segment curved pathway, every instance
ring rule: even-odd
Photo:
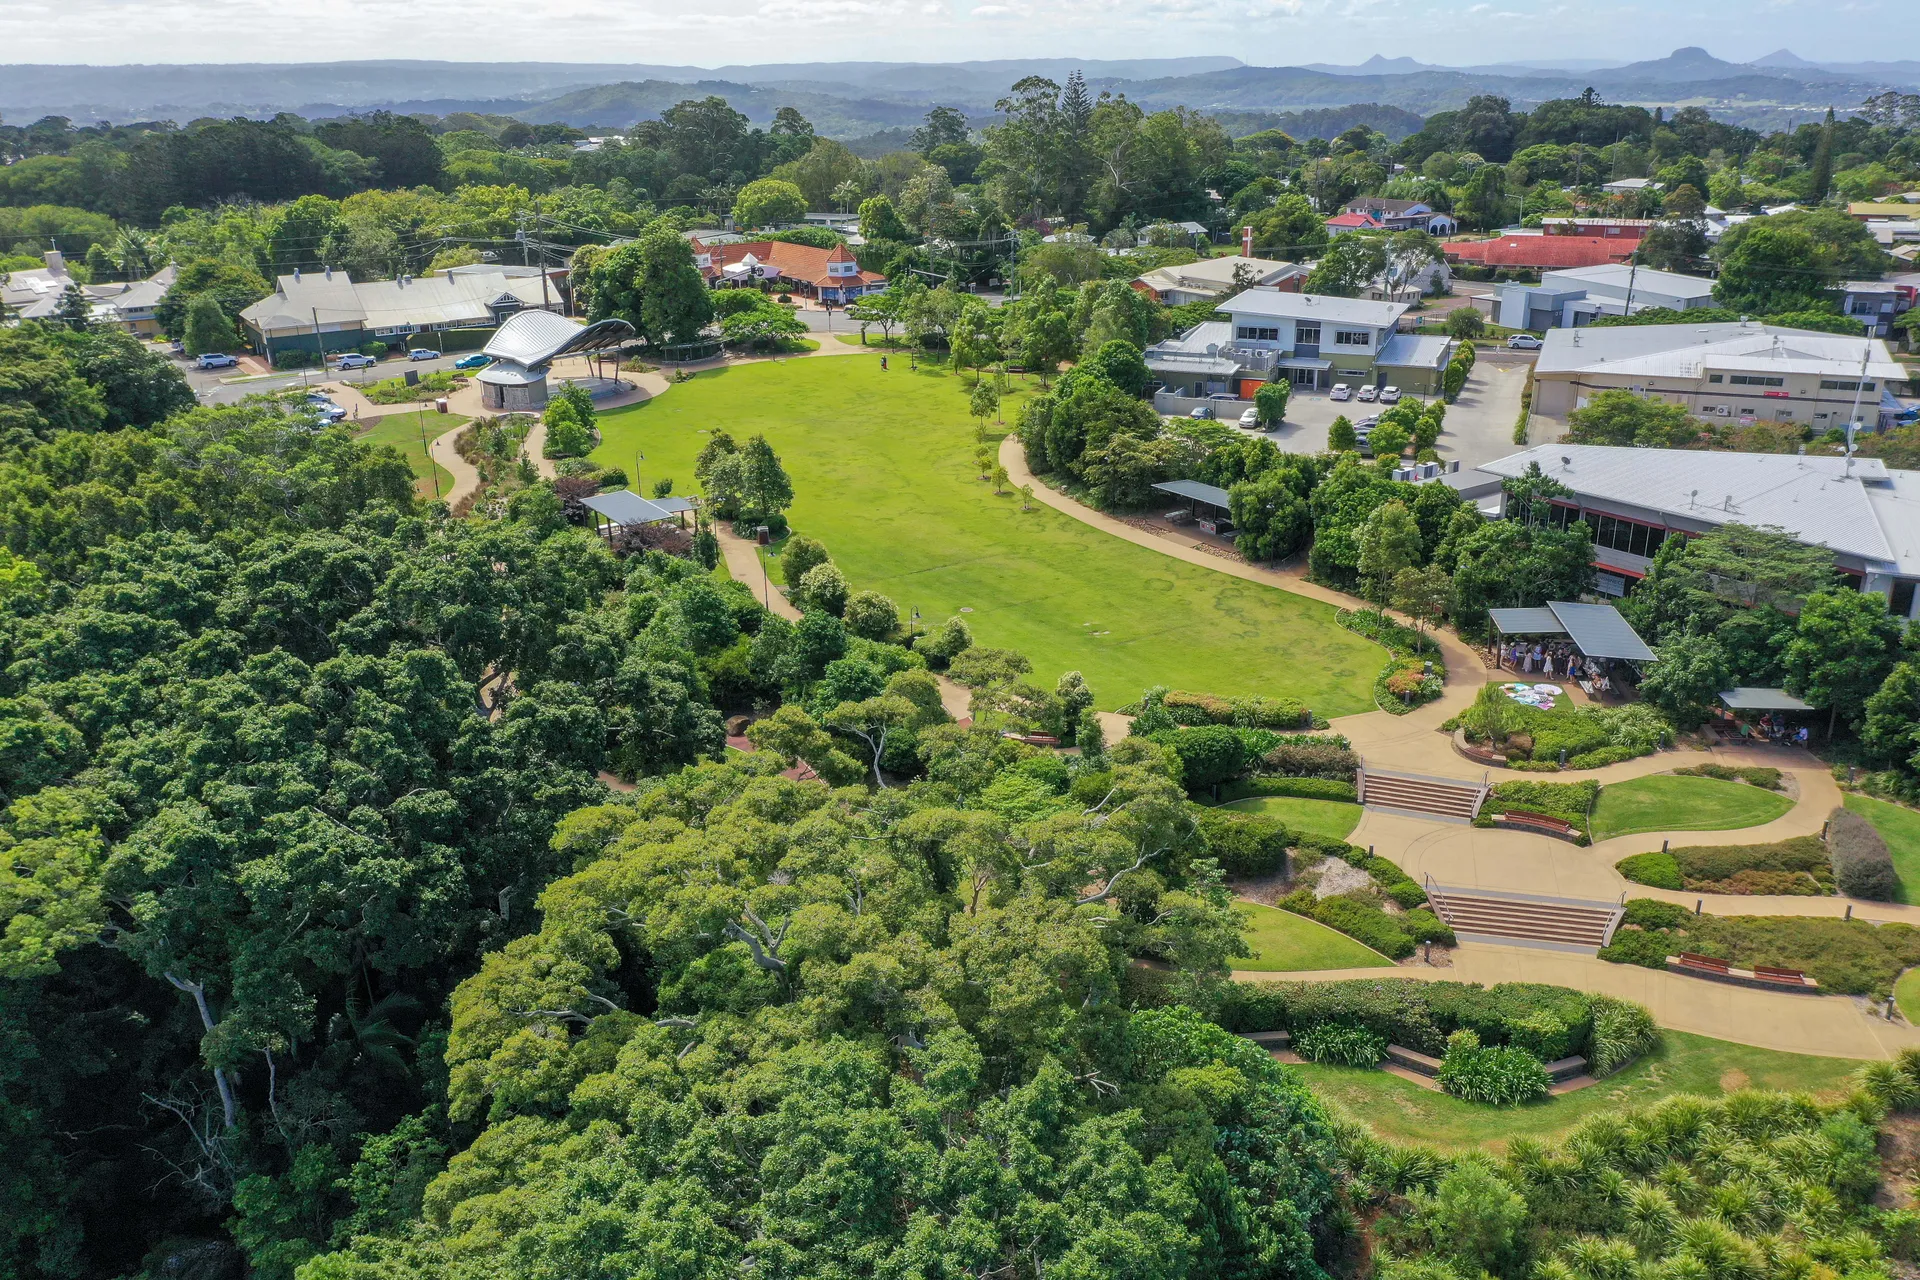
[[[453,483],[443,498],[449,508],[456,507],[461,501],[478,490],[482,480],[476,468],[458,453],[454,445],[455,439],[466,424],[431,439],[429,445],[430,458],[450,474]]]

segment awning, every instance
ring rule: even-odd
[[[1614,607],[1608,605],[1549,602],[1548,608],[1564,628],[1577,648],[1588,657],[1643,662],[1654,662],[1657,657]]]
[[[1225,489],[1189,480],[1176,480],[1152,485],[1155,490],[1171,493],[1184,498],[1218,507],[1224,510],[1230,509],[1230,495]]]
[[[670,509],[662,503],[649,500],[629,490],[592,495],[582,500],[583,506],[605,517],[616,526],[623,526],[658,522],[673,519],[686,505]],[[669,500],[684,504],[686,499]]]
[[[1719,700],[1732,711],[1789,711],[1804,712],[1816,710],[1811,705],[1779,688],[1753,687],[1738,687],[1719,692]]]
[[[1332,369],[1331,360],[1302,357],[1287,357],[1276,360],[1276,366],[1280,368],[1324,371]]]
[[[1550,608],[1496,608],[1488,611],[1495,628],[1503,634],[1514,635],[1560,635],[1566,633],[1566,629]]]

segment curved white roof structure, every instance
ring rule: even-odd
[[[564,355],[608,347],[632,337],[635,331],[626,320],[608,319],[585,325],[547,311],[525,310],[510,316],[483,348],[484,354],[529,370],[537,369]]]

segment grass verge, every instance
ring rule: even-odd
[[[1665,831],[1734,829],[1762,825],[1780,818],[1792,808],[1792,802],[1784,796],[1751,785],[1707,778],[1652,775],[1605,787],[1593,809],[1591,838],[1597,842],[1620,835]]]
[[[1293,913],[1262,905],[1242,903],[1239,908],[1247,915],[1246,939],[1256,954],[1250,959],[1242,958],[1232,961],[1236,969],[1251,972],[1291,972],[1370,967],[1395,968],[1393,960],[1330,927]]]
[[[1595,1113],[1651,1104],[1671,1094],[1688,1093],[1712,1097],[1749,1087],[1838,1095],[1860,1063],[1847,1059],[1811,1057],[1751,1047],[1665,1029],[1661,1047],[1599,1083],[1574,1092],[1514,1108],[1497,1110],[1434,1092],[1384,1071],[1305,1064],[1292,1067],[1315,1092],[1371,1125],[1382,1138],[1458,1150],[1503,1145],[1517,1138],[1552,1139]]]
[[[1358,803],[1290,797],[1256,796],[1231,802],[1220,807],[1243,813],[1253,813],[1276,819],[1299,833],[1336,840],[1345,840],[1357,824],[1364,811]]]

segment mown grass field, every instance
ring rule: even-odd
[[[355,436],[357,441],[369,444],[388,444],[398,449],[408,462],[416,478],[415,495],[431,500],[437,493],[444,496],[452,487],[452,475],[430,459],[424,442],[456,429],[468,421],[464,416],[409,411],[387,415],[377,420],[371,427]]]
[[[1782,794],[1747,784],[1700,777],[1651,775],[1604,787],[1592,815],[1592,839],[1597,842],[1616,836],[1645,832],[1736,829],[1765,824],[1782,816],[1792,808],[1792,801]]]
[[[1365,812],[1360,804],[1307,798],[1269,797],[1250,797],[1230,802],[1220,807],[1246,813],[1255,813],[1277,819],[1296,831],[1329,839],[1345,840]]]
[[[795,483],[792,526],[821,540],[857,589],[877,589],[933,626],[956,613],[965,617],[979,643],[1018,649],[1032,659],[1037,679],[1049,684],[1064,670],[1080,669],[1105,710],[1120,706],[1155,684],[1233,696],[1262,694],[1295,696],[1326,717],[1372,709],[1370,686],[1382,658],[1381,649],[1336,625],[1333,607],[1186,563],[1112,537],[1041,505],[1025,511],[1019,493],[995,495],[973,463],[975,421],[967,413],[972,377],[925,364],[912,373],[898,356],[883,374],[877,354],[745,364],[695,376],[652,401],[603,414],[595,460],[633,472],[637,455],[644,485],[670,476],[678,493],[694,492],[693,460],[712,431],[725,430],[739,443],[764,432]],[[1004,415],[1011,424],[1023,389],[1009,396]]]
[[[1372,1126],[1383,1139],[1455,1149],[1502,1145],[1516,1138],[1551,1139],[1596,1113],[1649,1104],[1669,1095],[1685,1093],[1713,1096],[1748,1087],[1837,1095],[1846,1089],[1850,1075],[1862,1064],[1854,1060],[1805,1056],[1757,1048],[1666,1030],[1662,1048],[1593,1086],[1517,1108],[1495,1108],[1465,1102],[1379,1070],[1300,1064],[1293,1067],[1316,1093]]]
[[[1844,800],[1845,807],[1865,818],[1877,829],[1888,846],[1898,882],[1896,901],[1910,904],[1920,902],[1920,813],[1902,806],[1858,795],[1847,795]]]
[[[1243,933],[1255,954],[1252,958],[1236,958],[1232,963],[1237,970],[1252,972],[1289,972],[1370,967],[1394,968],[1394,961],[1346,935],[1298,914],[1257,904],[1238,904],[1248,923]]]

